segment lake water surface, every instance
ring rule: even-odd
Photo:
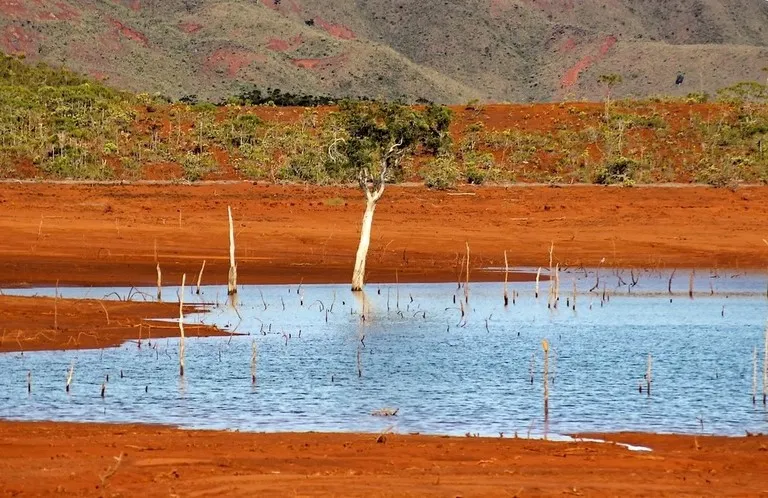
[[[680,273],[673,282],[675,295],[668,295],[668,275],[644,273],[633,288],[628,270],[616,276],[605,270],[600,286],[593,291],[595,273],[561,273],[558,309],[547,307],[548,282],[542,282],[538,300],[532,282],[509,284],[510,305],[504,308],[501,283],[470,283],[469,301],[461,318],[464,290],[453,284],[369,284],[364,305],[345,285],[240,286],[237,310],[225,301],[225,287],[204,287],[200,297],[187,288],[185,302],[213,302],[211,312],[188,316],[188,323],[205,322],[246,335],[186,339],[186,376],[178,378],[178,339],[163,339],[102,350],[0,354],[0,419],[163,423],[193,428],[237,429],[247,431],[391,431],[446,434],[565,434],[589,431],[643,431],[743,435],[745,431],[768,433],[768,413],[762,403],[762,355],[768,305],[764,276],[728,272],[714,278],[708,273],[695,276],[695,298],[688,298],[688,273]],[[126,297],[129,289],[63,288],[59,293],[66,297]],[[548,420],[545,425],[543,409],[543,338],[549,341],[550,395]],[[651,397],[637,391],[646,371],[649,352],[653,359]],[[757,405],[752,404],[753,350],[760,352]],[[399,409],[396,417],[375,417],[371,412],[386,407]],[[66,374],[72,362],[76,362],[71,393],[65,393]],[[257,344],[256,385],[251,382],[252,343]],[[52,289],[24,289],[5,293],[51,295]],[[164,296],[175,300],[179,289],[165,288]],[[572,303],[573,281],[578,287],[575,312]],[[109,378],[104,399],[99,394],[106,374]],[[32,374],[32,393],[27,393],[27,372]]]

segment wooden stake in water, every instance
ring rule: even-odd
[[[31,394],[32,381],[32,377],[31,370],[29,370],[27,374],[27,386],[28,394]]]
[[[541,266],[540,268],[539,266],[536,274],[535,287],[535,298],[538,299],[539,295],[539,286],[541,270]]]
[[[534,377],[535,359],[535,353],[532,353],[529,368],[530,383],[533,385],[534,381]]]
[[[573,280],[573,287],[572,306],[572,310],[576,312],[576,304],[577,290],[577,286],[575,278]]]
[[[207,260],[203,260],[201,268],[198,276],[196,288],[196,294],[200,294],[201,281],[204,269],[205,269],[206,261]]]
[[[362,367],[361,350],[361,346],[362,345],[358,344],[356,359],[357,359],[357,363],[358,377],[361,378],[362,376]]]
[[[396,291],[396,308],[399,312],[399,276],[397,268],[396,270],[396,285],[395,283]]]
[[[509,271],[507,255],[507,251],[504,251],[505,271],[505,276],[503,293],[504,301],[504,306],[507,307],[509,303],[508,292],[508,273]]]
[[[544,353],[543,385],[544,387],[544,414],[545,420],[548,420],[548,411],[549,389],[549,345],[547,340],[542,340],[542,345]]]
[[[469,295],[469,289],[470,267],[470,249],[468,243],[469,242],[465,242],[466,248],[466,278],[465,282],[464,289],[465,302],[468,303]]]
[[[676,269],[673,269],[672,273],[670,275],[668,282],[668,292],[671,296],[673,294],[672,289],[672,281],[676,272]]]
[[[695,270],[692,270],[689,277],[689,291],[688,291],[690,300],[691,299],[693,299],[694,295],[694,288]]]
[[[753,405],[756,404],[757,386],[758,382],[757,378],[758,364],[758,356],[757,349],[755,346],[753,349],[753,368],[752,391],[752,399]]]
[[[646,391],[649,398],[651,394],[652,372],[652,357],[649,352],[647,361],[646,382]]]
[[[162,299],[162,275],[160,266],[158,261],[156,266],[157,278],[157,301],[161,301]]]
[[[58,309],[57,304],[59,292],[58,289],[59,281],[57,278],[56,284],[54,302],[54,330],[58,330]]]
[[[256,384],[256,376],[257,356],[258,352],[257,347],[255,340],[252,341],[251,356],[250,368],[251,370],[252,384]]]
[[[766,405],[768,402],[768,325],[767,323],[764,338],[764,346],[763,369],[763,405]]]
[[[70,388],[73,377],[74,369],[74,364],[75,366],[74,359],[71,364],[70,368],[68,372],[66,384],[66,388],[65,389],[68,394],[70,392]]]
[[[231,207],[228,206],[229,228],[230,256],[230,266],[228,278],[228,296],[237,293],[237,271],[235,261],[235,246],[234,231]]]
[[[186,274],[183,274],[181,288],[179,294],[179,327],[180,331],[179,354],[180,372],[180,376],[183,377],[184,375],[184,364],[185,342],[185,335],[183,323],[183,299],[185,288]]]

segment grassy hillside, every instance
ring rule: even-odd
[[[240,179],[330,184],[350,181],[330,151],[339,138],[345,138],[338,108],[253,106],[171,103],[143,94],[121,92],[73,73],[2,56],[0,62],[0,178],[91,179],[161,179],[195,181],[203,179]],[[700,94],[684,100],[613,100],[600,103],[453,106],[453,120],[450,130],[451,144],[437,156],[423,151],[407,162],[399,180],[419,181],[436,188],[449,188],[462,183],[515,182],[592,183],[632,185],[638,183],[693,182],[732,187],[742,182],[768,182],[768,87],[757,83],[744,83],[718,92],[718,102],[708,104]]]
[[[315,94],[432,100],[447,103],[464,103],[475,98],[484,101],[528,101],[601,98],[603,90],[597,82],[599,75],[610,72],[621,73],[625,82],[615,91],[620,95],[641,98],[657,94],[684,96],[693,91],[709,91],[744,80],[764,81],[767,75],[761,71],[768,59],[768,2],[757,0],[636,1],[630,0],[471,0],[460,2],[429,0],[411,1],[289,0],[16,0],[0,3],[0,46],[5,53],[24,54],[30,60],[65,66],[125,89],[180,97],[191,94],[216,101],[233,94],[244,84]],[[677,74],[685,73],[684,84],[674,85]]]

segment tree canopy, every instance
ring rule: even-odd
[[[399,177],[402,172],[402,159],[407,155],[422,151],[437,155],[450,149],[451,141],[448,131],[453,113],[445,107],[432,104],[425,107],[415,108],[400,103],[345,101],[340,104],[338,116],[341,135],[336,137],[330,148],[330,154],[333,160],[341,163],[342,167],[352,171],[366,191],[372,194],[383,191],[384,186],[388,180]]]

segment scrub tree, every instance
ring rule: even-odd
[[[362,222],[360,240],[356,256],[352,280],[352,291],[363,291],[367,255],[370,243],[373,218],[376,206],[383,194],[387,183],[402,177],[402,164],[404,158],[420,153],[436,155],[448,151],[451,143],[448,131],[452,115],[450,110],[442,106],[411,107],[398,103],[372,102],[343,102],[340,106],[338,117],[343,136],[335,139],[329,151],[335,163],[346,169],[350,176],[355,177],[366,198],[366,205]]]

